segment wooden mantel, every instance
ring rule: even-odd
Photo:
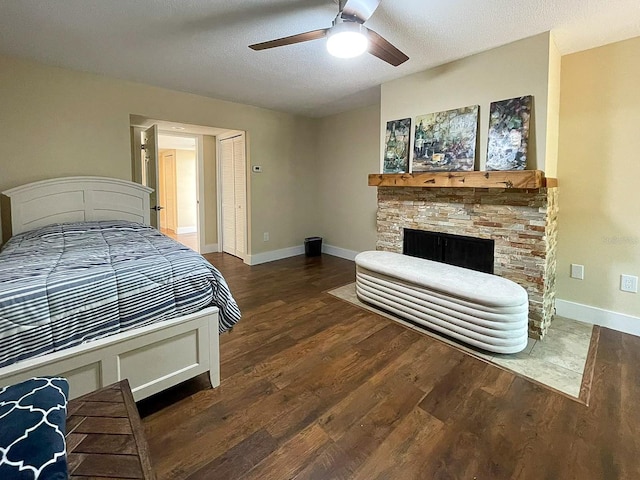
[[[369,174],[368,181],[368,186],[385,187],[410,187],[441,188],[500,188],[535,189],[557,187],[557,178],[546,178],[543,171],[537,170],[521,170],[519,171],[481,171],[459,172],[435,172],[404,174]]]

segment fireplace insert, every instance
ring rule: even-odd
[[[403,254],[435,261],[493,274],[494,264],[494,240],[433,232],[404,228]]]

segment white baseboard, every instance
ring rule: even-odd
[[[219,246],[216,242],[215,244],[207,244],[203,246],[200,250],[201,255],[202,254],[211,253],[216,253],[220,251]]]
[[[611,329],[638,336],[640,336],[640,318],[595,307],[564,300],[556,299],[556,311],[557,315],[569,318],[586,323],[603,326]]]
[[[176,231],[176,234],[181,235],[179,234],[197,233],[197,226],[189,226],[185,227],[178,227]]]
[[[246,256],[244,262],[249,265],[256,265],[269,262],[304,254],[304,244],[299,246],[291,247]]]
[[[269,262],[291,257],[304,254],[305,250],[304,245],[292,247],[251,255],[247,255],[244,262],[249,265],[256,265]],[[322,248],[322,252],[326,254],[346,259],[353,261],[358,252],[329,245],[323,244]]]
[[[346,249],[340,247],[336,247],[331,245],[323,244],[322,248],[322,252],[330,255],[349,260],[354,261],[355,257],[359,252]]]

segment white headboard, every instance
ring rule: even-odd
[[[53,223],[100,220],[130,220],[148,225],[150,221],[150,211],[149,194],[154,190],[133,182],[105,177],[85,176],[52,179],[31,183],[2,192],[3,202],[2,220],[4,225],[12,230],[4,235],[6,241],[10,236]],[[10,219],[6,218],[9,213]]]

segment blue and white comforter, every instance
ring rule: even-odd
[[[14,236],[0,252],[0,368],[24,359],[52,352],[149,324],[195,312],[211,305],[219,306],[220,332],[233,326],[240,319],[240,312],[221,273],[197,253],[161,234],[153,228],[126,221],[102,221],[52,225]]]

